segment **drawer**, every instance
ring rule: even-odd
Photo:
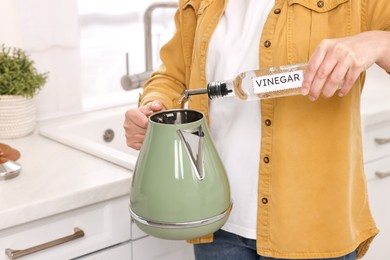
[[[384,157],[390,155],[390,121],[378,124],[366,126],[363,130],[363,142],[364,154],[365,162],[367,162]]]
[[[365,163],[364,168],[367,181],[386,181],[390,182],[390,156],[384,158],[372,161],[368,163]]]
[[[67,212],[25,224],[0,231],[0,260],[9,260],[4,251],[8,248],[15,250],[21,250],[34,247],[72,235],[76,227],[84,232],[84,236],[72,239],[71,241],[58,245],[27,255],[22,259],[31,260],[54,259],[58,260],[74,258],[130,239],[130,216],[128,212],[128,195],[79,209]]]

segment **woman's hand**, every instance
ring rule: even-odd
[[[334,39],[327,39],[322,41],[315,50],[307,65],[302,90],[302,95],[308,95],[310,100],[315,101],[321,94],[325,97],[332,97],[339,88],[338,96],[343,96],[347,94],[354,84],[356,80],[362,72],[369,68],[374,63],[376,63],[387,71],[390,71],[390,61],[385,59],[390,56],[390,32],[382,31],[369,31],[352,36]]]
[[[140,150],[144,140],[148,124],[148,118],[152,113],[160,111],[165,109],[160,101],[155,101],[143,106],[138,108],[134,108],[127,111],[126,110],[124,126],[127,145],[133,149]]]

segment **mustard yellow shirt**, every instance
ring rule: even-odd
[[[322,98],[312,103],[307,97],[299,96],[280,98],[261,101],[262,124],[261,151],[259,161],[258,190],[257,251],[260,255],[278,258],[298,259],[339,257],[357,249],[357,257],[361,258],[367,250],[371,241],[378,232],[370,212],[363,166],[363,160],[360,115],[360,99],[366,74],[362,73],[351,90],[345,97]],[[288,64],[307,62],[321,39],[349,36],[368,30],[390,30],[390,5],[387,0],[276,0],[274,8],[269,14],[261,36],[260,47],[260,66],[264,68]],[[177,108],[181,106],[177,101],[186,88],[205,88],[207,83],[205,68],[209,40],[226,6],[226,0],[180,0],[175,19],[177,29],[174,36],[161,50],[162,65],[145,85],[144,91],[140,98],[140,105],[159,99],[166,108]],[[201,111],[208,117],[208,100],[206,95],[193,97],[188,107]],[[193,242],[212,242],[212,235],[194,240]]]

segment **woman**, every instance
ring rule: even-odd
[[[244,102],[231,98],[209,101],[206,96],[193,96],[188,107],[203,112],[208,120],[215,143],[229,175],[234,206],[228,221],[221,230],[212,235],[194,240],[196,259],[354,259],[363,257],[378,231],[372,218],[369,208],[364,175],[360,122],[360,97],[363,87],[365,70],[375,63],[390,72],[390,32],[390,6],[386,0],[280,0],[270,1],[248,0],[181,0],[175,19],[177,29],[174,36],[161,50],[162,65],[145,85],[139,108],[127,111],[125,122],[127,144],[136,149],[141,148],[147,125],[147,118],[152,112],[180,107],[178,100],[186,88],[206,87],[207,82],[234,78],[240,72],[297,63],[308,62],[301,96],[288,97],[250,102]]]

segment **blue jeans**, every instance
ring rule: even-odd
[[[275,258],[259,256],[256,252],[256,240],[244,238],[235,234],[227,232],[222,230],[218,230],[214,235],[214,240],[212,243],[198,244],[194,245],[194,249],[195,255],[196,260],[280,260]],[[356,260],[356,253],[355,251],[343,257],[322,259],[323,260]]]

